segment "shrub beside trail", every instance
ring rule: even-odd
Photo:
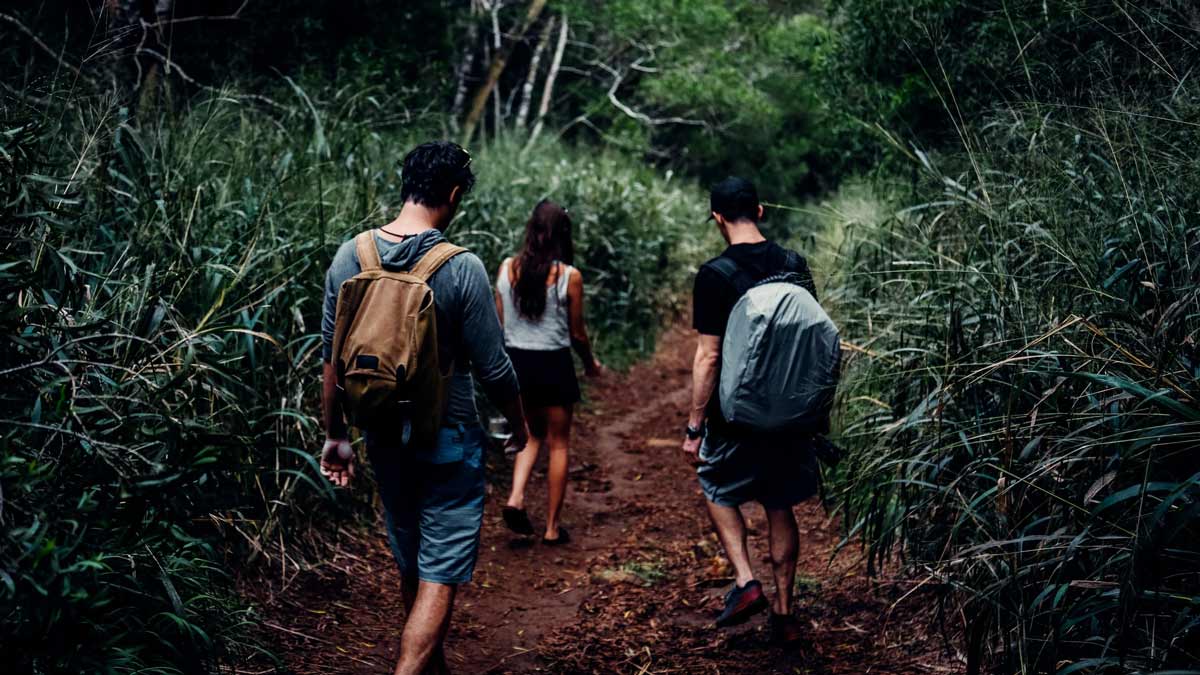
[[[1200,459],[1200,354],[1195,343],[1200,326],[1200,227],[1195,125],[1197,107],[1184,94],[1166,116],[1142,109],[1084,111],[1011,109],[987,122],[970,152],[909,156],[922,172],[910,195],[894,191],[892,216],[856,220],[830,210],[839,255],[826,297],[856,349],[845,382],[840,430],[849,455],[834,476],[834,496],[877,567],[895,555],[942,596],[941,621],[963,640],[971,671],[993,667],[1002,672],[1183,672],[1200,662],[1195,646],[1200,628]]]

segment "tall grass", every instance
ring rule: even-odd
[[[254,618],[230,593],[232,576],[251,563],[284,577],[312,562],[315,543],[340,518],[365,511],[370,497],[335,498],[314,465],[322,273],[338,243],[358,230],[385,223],[398,206],[397,161],[413,142],[435,135],[441,121],[407,114],[402,103],[378,91],[307,91],[289,84],[267,105],[231,90],[194,99],[184,109],[133,118],[104,95],[46,93],[46,104],[0,103],[0,218],[4,223],[0,269],[0,530],[0,648],[6,672],[206,672],[260,648],[243,640],[241,626]],[[450,236],[478,250],[492,269],[513,246],[536,197],[551,196],[563,200],[579,223],[580,263],[590,283],[592,316],[604,355],[618,357],[649,348],[658,310],[672,298],[692,249],[685,243],[701,222],[703,201],[691,191],[650,174],[636,163],[545,142],[523,160],[511,144],[478,151],[479,183]]]
[[[1200,183],[1194,86],[1159,106],[1076,110],[1043,106],[1005,109],[987,121],[962,153],[933,156],[906,150],[921,174],[914,186],[892,190],[891,199],[906,206],[881,219],[852,220],[830,212],[840,251],[833,268],[840,270],[825,296],[855,348],[845,381],[840,427],[849,455],[834,475],[835,497],[875,566],[896,554],[940,594],[942,627],[959,636],[971,672],[1068,673],[1200,672],[1200,356],[1195,345],[1200,324]]]

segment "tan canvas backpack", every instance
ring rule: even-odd
[[[333,355],[343,407],[350,424],[365,430],[384,426],[399,433],[403,445],[423,446],[435,442],[446,400],[447,386],[453,363],[444,370],[439,362],[436,315],[433,292],[427,281],[449,259],[466,250],[445,242],[438,243],[405,272],[389,272],[382,267],[373,230],[356,236],[356,246],[361,272],[341,284],[336,308]]]

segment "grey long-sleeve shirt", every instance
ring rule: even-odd
[[[453,257],[431,276],[429,283],[434,295],[438,327],[439,359],[443,366],[451,359],[455,366],[448,393],[448,406],[442,422],[445,426],[476,425],[479,419],[471,373],[478,379],[488,397],[496,404],[503,405],[518,395],[519,387],[515,372],[504,347],[503,334],[496,311],[489,278],[481,259],[468,251]],[[361,272],[355,244],[352,238],[342,244],[333,259],[326,275],[322,326],[323,356],[327,363],[331,360],[338,293],[343,282]],[[396,243],[375,236],[384,269],[399,271],[410,269],[429,249],[445,239],[440,231],[430,230]]]

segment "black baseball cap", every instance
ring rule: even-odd
[[[758,221],[758,208],[760,204],[757,191],[753,183],[746,179],[734,176],[730,176],[712,186],[710,190],[710,211],[721,214],[727,221],[736,221],[746,219]]]

